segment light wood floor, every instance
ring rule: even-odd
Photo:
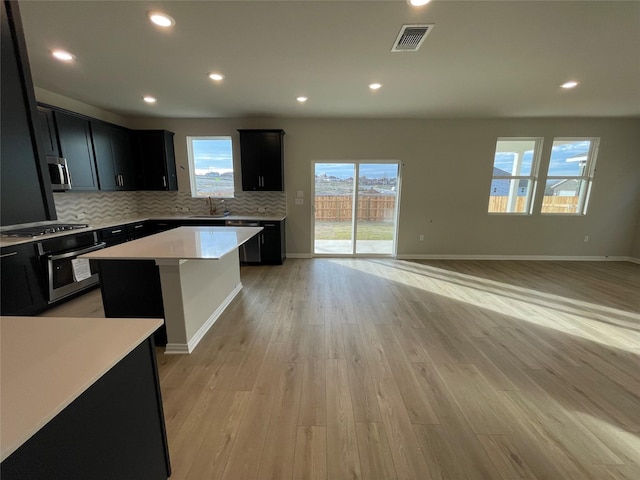
[[[158,356],[173,473],[171,478],[200,480],[303,479],[506,479],[640,479],[640,266],[628,263],[446,261],[418,262],[383,259],[288,259],[282,267],[247,267],[242,269],[243,290],[190,356]],[[100,316],[98,292],[74,302],[78,309]]]

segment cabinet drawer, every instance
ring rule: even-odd
[[[99,233],[100,239],[106,243],[107,247],[115,245],[126,242],[127,238],[127,229],[125,225],[120,225],[112,227],[109,228],[101,229]]]

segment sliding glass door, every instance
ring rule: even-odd
[[[314,162],[314,255],[378,255],[389,256],[395,254],[396,236],[396,225],[400,179],[398,162],[361,162]]]

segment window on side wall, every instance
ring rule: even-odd
[[[234,182],[232,140],[230,136],[187,136],[187,144],[192,197],[204,197],[233,198],[234,194]]]
[[[493,173],[490,187],[488,213],[531,214],[533,197],[535,192],[540,152],[542,145],[542,138],[506,138],[502,137],[497,140],[493,166]]]
[[[541,214],[569,214],[582,215],[586,213],[588,201],[595,169],[595,164],[599,142],[599,138],[556,138],[553,142],[541,210]]]

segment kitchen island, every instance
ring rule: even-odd
[[[0,317],[0,375],[1,414],[0,433],[1,459],[0,476],[3,480],[22,479],[99,479],[130,478],[154,480],[166,480],[171,473],[156,360],[152,333],[163,324],[162,319],[129,319],[26,317]]]
[[[201,339],[241,289],[238,248],[261,231],[262,227],[181,227],[87,254],[79,257],[98,261],[104,309],[107,317],[165,318],[166,340],[156,337],[157,344],[166,344],[165,354],[191,353]]]

